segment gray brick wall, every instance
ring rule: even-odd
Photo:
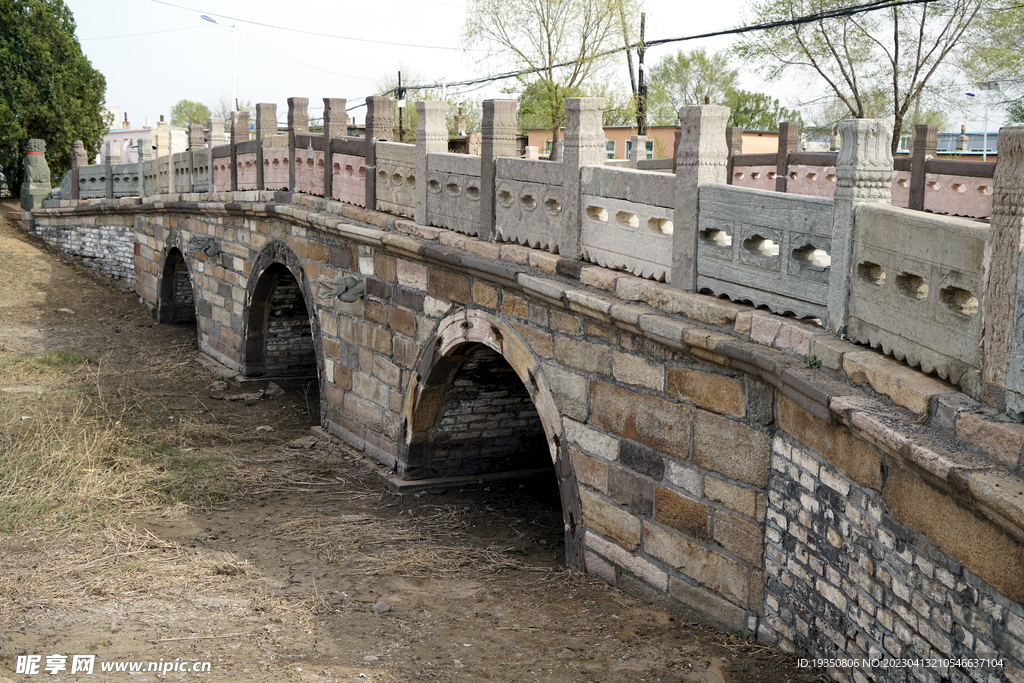
[[[875,492],[856,483],[810,450],[781,436],[773,440],[765,538],[765,569],[768,581],[759,639],[787,651],[807,653],[813,657],[860,659],[862,667],[836,667],[829,671],[835,681],[863,683],[876,680],[968,683],[991,683],[1024,680],[1024,607],[1008,599],[919,534],[892,518]],[[1002,660],[1003,667],[972,665],[955,666],[874,668],[863,666],[863,659]]]

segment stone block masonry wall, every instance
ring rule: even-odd
[[[992,533],[966,515],[966,524],[920,493],[922,484],[900,467],[892,466],[883,485],[870,463],[878,464],[879,453],[872,445],[848,438],[834,441],[828,460],[784,433],[772,441],[772,468],[768,494],[765,557],[767,585],[760,639],[787,651],[809,653],[814,657],[852,660],[933,660],[939,665],[867,666],[834,666],[829,671],[834,681],[863,683],[869,680],[978,683],[1024,680],[1024,607],[895,517],[888,503],[917,506],[922,514],[938,518],[958,536],[962,548]],[[861,465],[859,482],[830,461],[853,456]],[[800,420],[800,409],[791,403],[781,405],[783,425]],[[1013,540],[1004,539],[1004,547],[990,546],[990,551],[1011,559],[1015,553]],[[1000,560],[977,556],[970,558],[983,565]],[[1012,558],[1006,567],[989,571],[1014,571]],[[941,664],[950,660],[964,660],[959,664]],[[1011,591],[1014,578],[1006,576]]]
[[[88,267],[117,281],[126,288],[132,289],[135,279],[134,256],[132,250],[134,239],[133,217],[116,215],[67,218],[38,218],[31,232],[61,252],[77,257]]]

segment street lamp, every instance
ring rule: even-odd
[[[238,109],[236,94],[236,51],[235,28],[235,23],[230,26],[232,34],[232,50],[231,105],[233,111]],[[200,15],[203,20],[222,26],[217,20],[207,15]]]
[[[983,137],[983,161],[987,161],[987,143],[988,121],[990,99],[987,95],[983,98],[984,102]],[[999,87],[998,82],[991,81],[978,84],[978,89],[985,92],[998,91]],[[977,93],[966,92],[965,95],[972,98],[978,97]]]

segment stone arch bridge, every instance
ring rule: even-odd
[[[71,235],[105,234],[111,253],[127,248],[135,290],[161,323],[196,323],[200,349],[249,381],[317,382],[323,428],[392,470],[398,480],[485,476],[550,469],[559,482],[568,565],[673,610],[791,652],[831,658],[931,658],[938,667],[836,666],[830,671],[836,680],[1024,681],[1024,485],[1020,479],[1024,428],[955,387],[868,348],[840,340],[825,327],[680,287],[677,275],[689,266],[677,242],[667,283],[583,260],[580,251],[552,253],[545,244],[444,227],[441,220],[413,220],[303,193],[240,189],[230,192],[166,193],[133,199],[69,200],[17,216],[26,229],[57,243]],[[621,199],[604,203],[614,215],[630,212],[610,179],[596,179]],[[576,207],[578,220],[600,202],[590,197]],[[674,241],[679,238],[682,197],[676,204]]]

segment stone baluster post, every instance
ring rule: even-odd
[[[146,163],[154,160],[154,147],[152,139],[148,138],[142,138],[137,140],[138,156],[138,170],[140,189],[139,196],[144,197],[156,190],[155,182],[147,186],[146,181]]]
[[[789,156],[799,150],[800,136],[800,124],[796,122],[780,122],[779,127],[779,141],[776,168],[776,191],[784,193],[787,191],[788,179]]]
[[[634,135],[630,137],[631,145],[629,160],[631,168],[638,168],[639,161],[647,158],[646,150],[647,136]]]
[[[71,198],[76,200],[80,199],[80,167],[88,164],[88,158],[82,140],[75,140],[73,143],[71,161]],[[140,186],[140,196],[142,196],[141,185]]]
[[[307,133],[309,125],[308,110],[308,98],[293,97],[288,99],[288,113],[287,120],[289,140],[288,144],[289,152],[289,191],[298,192],[297,169],[298,158],[296,146],[296,135],[302,133]]]
[[[917,124],[915,128],[915,134],[911,159],[911,173],[908,208],[914,210],[923,211],[925,207],[926,177],[926,162],[935,156],[937,147],[937,125]]]
[[[238,160],[237,145],[242,142],[249,140],[249,131],[248,112],[233,111],[231,114],[231,154],[230,159],[231,171],[230,175],[231,179],[231,189],[233,192],[238,190]]]
[[[108,140],[104,145],[105,183],[105,198],[109,199],[113,198],[113,167],[120,162],[120,155],[119,142],[112,140]]]
[[[581,171],[584,166],[603,166],[606,159],[605,142],[602,121],[605,100],[601,98],[567,98],[565,102],[567,121],[563,150],[563,205],[565,209],[561,235],[555,236],[560,255],[576,260],[581,257],[582,203]]]
[[[203,149],[205,145],[203,125],[194,123],[189,125],[188,163],[189,183],[189,192],[196,192],[194,172],[196,163],[196,150]]]
[[[170,192],[169,186],[171,182],[170,145],[170,132],[162,117],[153,133],[153,141],[155,146],[154,155],[155,160],[156,192],[160,194]],[[161,179],[161,171],[166,167],[165,179]]]
[[[428,207],[428,155],[434,153],[445,153],[448,148],[448,135],[446,121],[447,103],[439,101],[417,101],[415,105],[418,117],[416,138],[415,203],[414,221],[422,225],[430,225]]]
[[[726,107],[715,105],[682,107],[679,111],[681,131],[675,155],[676,196],[675,200],[671,285],[684,291],[696,291],[699,205],[699,186],[706,183],[725,183],[728,157],[725,132],[730,110]]]
[[[1018,421],[1024,416],[1024,339],[1021,334],[1024,323],[1024,301],[1020,278],[1024,245],[1024,127],[1002,127],[998,134],[999,156],[994,175],[991,226],[985,248],[982,310],[984,329],[984,346],[981,400],[1008,413]]]
[[[492,100],[483,101],[481,167],[481,177],[479,211],[480,238],[492,242],[495,238],[495,203],[496,181],[496,161],[499,156],[516,156],[517,112],[517,102],[513,100]]]
[[[264,161],[264,148],[272,143],[273,139],[277,132],[277,105],[273,103],[258,103],[256,107],[256,139],[258,140],[256,166],[256,181],[258,190],[265,190]]]
[[[347,100],[343,98],[323,98],[324,106],[323,128],[324,144],[324,197],[332,200],[334,183],[333,142],[335,138],[347,135],[348,121],[348,116],[346,112]]]
[[[733,185],[734,175],[734,156],[742,154],[743,142],[743,135],[744,129],[741,127],[727,127],[726,132],[727,160],[726,182]]]
[[[893,172],[893,158],[891,152],[893,122],[886,120],[864,119],[848,119],[840,123],[839,130],[841,144],[836,163],[837,183],[834,198],[834,219],[831,242],[831,261],[827,301],[828,309],[828,328],[837,334],[844,335],[849,308],[850,285],[854,267],[853,260],[856,204],[877,203],[891,204],[891,183]]]
[[[208,122],[209,138],[208,145],[211,149],[228,143],[228,138],[225,129],[225,119],[217,117],[209,117]]]
[[[366,98],[367,111],[365,121],[365,150],[364,154],[366,171],[365,198],[365,208],[369,210],[376,210],[376,185],[377,181],[376,142],[391,140],[394,128],[394,122],[392,102],[390,98],[381,96],[372,96]],[[426,179],[417,179],[417,185],[426,183]]]

